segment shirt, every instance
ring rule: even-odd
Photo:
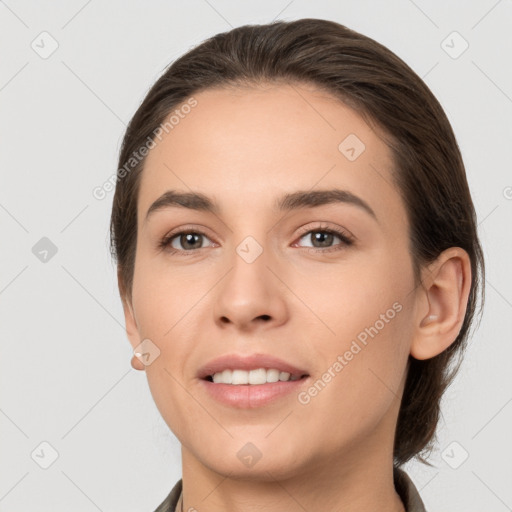
[[[427,512],[417,489],[408,475],[402,470],[398,468],[394,468],[393,473],[395,488],[401,499],[407,512]],[[182,490],[182,478],[174,486],[169,494],[154,512],[181,512],[176,510]]]

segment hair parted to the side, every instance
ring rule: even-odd
[[[145,159],[141,159],[129,172],[122,168],[147,140],[154,140],[155,132],[171,113],[196,93],[207,88],[281,83],[311,84],[337,98],[356,111],[381,131],[393,154],[395,183],[406,206],[410,228],[410,249],[418,285],[419,269],[431,262],[448,247],[460,247],[467,251],[471,260],[472,281],[465,318],[456,340],[443,352],[432,359],[418,360],[411,357],[394,440],[394,465],[399,467],[415,456],[424,463],[434,446],[442,396],[458,371],[462,358],[453,366],[454,357],[463,353],[480,297],[483,307],[484,271],[483,255],[477,233],[476,217],[459,148],[449,122],[440,104],[425,84],[406,63],[381,44],[336,22],[319,19],[302,19],[289,22],[280,21],[264,25],[246,25],[214,36],[193,48],[170,65],[150,90],[128,125],[121,148],[110,226],[112,256],[117,261],[120,293],[123,300],[131,301],[137,234],[137,203],[140,178]]]

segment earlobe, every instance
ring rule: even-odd
[[[145,366],[136,355],[133,355],[132,359],[131,360],[131,366],[136,370],[145,370]]]
[[[429,359],[441,353],[453,343],[459,334],[465,315],[471,284],[471,268],[469,256],[462,248],[453,247],[442,252],[437,259],[424,270],[422,285],[418,289],[418,301],[428,306],[421,309],[419,307],[410,352],[412,357],[420,360]]]

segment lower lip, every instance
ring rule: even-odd
[[[207,392],[211,397],[224,404],[234,407],[249,409],[264,406],[297,391],[308,380],[308,376],[294,381],[281,381],[257,385],[236,385],[215,383],[201,379],[202,382]]]

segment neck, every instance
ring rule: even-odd
[[[392,453],[370,443],[363,449],[339,452],[329,457],[324,457],[309,461],[308,467],[289,473],[283,468],[260,467],[259,472],[242,475],[237,474],[233,471],[221,474],[208,468],[199,462],[186,448],[182,446],[183,476],[182,504],[183,511],[194,510],[207,510],[211,512],[253,512],[264,510],[270,512],[286,511],[291,512],[303,512],[307,510],[337,510],[345,512],[366,512],[370,510],[378,510],[382,512],[405,512],[404,506],[394,487],[392,459]]]

